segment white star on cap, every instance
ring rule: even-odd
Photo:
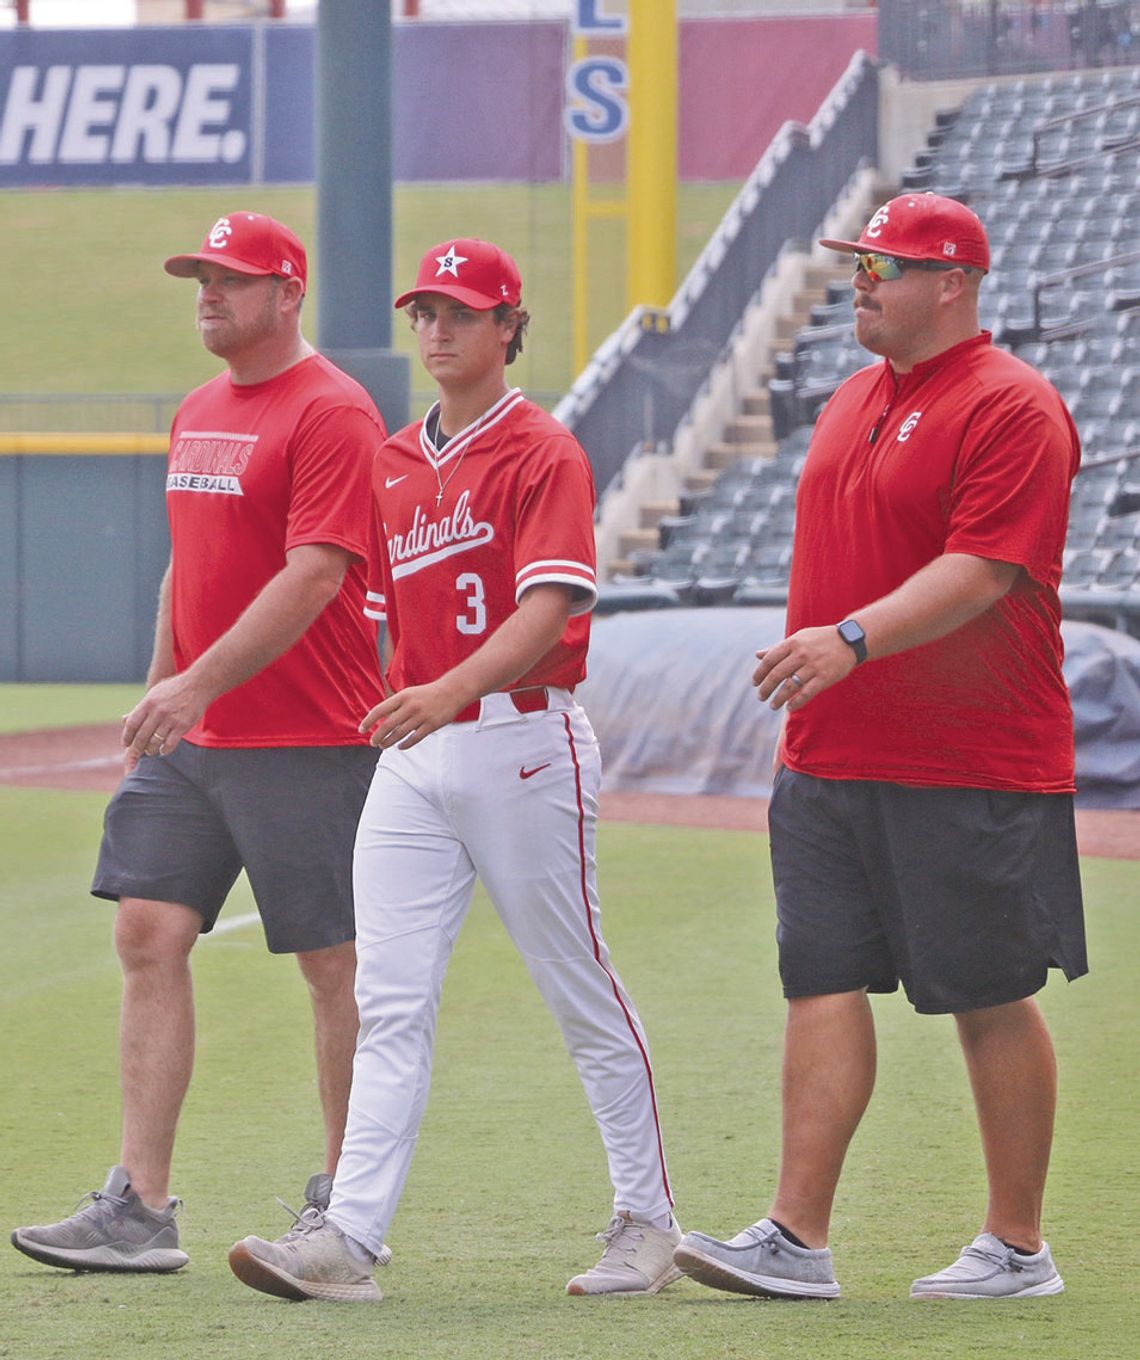
[[[440,267],[437,271],[436,278],[448,272],[454,277],[458,278],[458,265],[467,262],[468,257],[458,256],[455,252],[455,245],[453,244],[446,249],[445,255],[435,257]]]

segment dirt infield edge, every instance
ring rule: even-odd
[[[122,763],[118,724],[102,724],[0,734],[0,784],[59,789],[112,792],[120,779]],[[684,796],[628,792],[603,793],[601,807],[603,820],[755,832],[766,831],[766,804],[762,799],[716,795]],[[1082,855],[1140,860],[1140,810],[1077,810],[1078,839]]]

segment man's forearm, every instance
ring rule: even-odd
[[[184,674],[194,682],[208,703],[253,677],[283,654],[300,639],[339,590],[340,580],[326,574],[315,574],[290,563],[271,579],[232,626],[195,660]]]
[[[505,688],[533,667],[557,642],[565,630],[568,614],[567,605],[559,588],[537,587],[525,595],[521,607],[506,620],[479,649],[450,671],[443,680],[461,697],[463,706],[489,693]]]
[[[953,552],[940,557],[919,570],[894,591],[853,614],[867,634],[868,658],[877,660],[945,637],[987,610],[1009,590],[1021,569],[1016,565]]]
[[[867,660],[876,660],[932,642],[953,632],[990,608],[1011,588],[1021,569],[1018,565],[953,552],[939,557],[919,570],[889,594],[851,613],[866,635]],[[850,673],[858,661],[853,650],[837,633],[838,618],[832,623],[804,628],[774,646],[757,653],[759,663],[752,677],[762,700],[795,711]]]
[[[315,544],[291,550],[285,567],[270,580],[232,626],[185,670],[153,681],[145,696],[124,721],[123,742],[136,755],[158,751],[168,755],[216,699],[259,673],[298,641],[338,592],[351,554],[331,545]],[[161,664],[161,633],[156,639],[155,664]],[[166,615],[169,620],[169,589],[166,591]],[[164,608],[160,604],[160,628]]]
[[[360,730],[373,731],[372,744],[388,747],[399,742],[405,749],[454,719],[455,715],[484,695],[508,686],[529,670],[554,647],[565,630],[572,598],[569,588],[545,583],[528,589],[519,606],[473,654],[433,682],[408,688],[386,698],[365,716]]]

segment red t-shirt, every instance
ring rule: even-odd
[[[547,582],[574,588],[571,616],[561,641],[510,688],[544,685],[571,689],[585,677],[590,612],[597,598],[593,520],[594,484],[587,456],[568,430],[514,388],[438,451],[429,434],[436,411],[387,440],[374,465],[375,545],[370,573],[368,615],[387,623],[394,649],[389,678],[393,690],[433,681],[475,652],[515,609],[527,587]]]
[[[272,577],[286,565],[286,551],[304,544],[331,544],[354,555],[339,593],[295,645],[254,677],[217,699],[187,736],[192,742],[211,747],[331,746],[363,744],[357,725],[382,691],[374,630],[362,617],[370,517],[371,463],[386,434],[382,420],[366,390],[320,355],[313,355],[263,384],[235,385],[227,371],[187,396],[173,422],[167,484],[167,505],[172,537],[172,620],[176,665],[184,670],[232,625]]]
[[[1080,458],[1079,437],[1061,397],[1039,372],[991,343],[987,331],[900,375],[886,362],[860,371],[840,387],[820,416],[799,485],[787,630],[838,623],[894,589],[922,567],[944,553],[965,553],[1024,567],[1011,590],[983,614],[940,640],[859,667],[787,720],[783,756],[790,768],[823,777],[888,781],[906,784],[1059,792],[1073,790],[1074,748],[1071,702],[1063,679],[1058,592],[1071,486]]]

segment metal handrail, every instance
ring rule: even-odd
[[[1041,325],[1041,294],[1047,288],[1068,283],[1075,279],[1105,273],[1116,267],[1140,262],[1140,251],[1132,251],[1077,266],[1051,274],[1035,275],[1031,278],[1030,288],[1033,304],[1032,322],[1028,328],[1003,326],[1000,339],[1008,343],[1020,343],[1033,339],[1052,340],[1079,333],[1097,322],[1099,314],[1081,318],[1046,329]],[[1135,305],[1140,306],[1140,297]]]
[[[1102,138],[1097,151],[1083,156],[1042,166],[1039,161],[1041,141],[1047,133],[1080,121],[1132,107],[1140,107],[1140,96],[1126,96],[1086,110],[1074,110],[1037,124],[1032,131],[1032,150],[1029,162],[1002,172],[998,178],[1004,180],[1019,180],[1035,178],[1040,175],[1053,178],[1093,163],[1102,164],[1105,155],[1114,155],[1140,147],[1140,137],[1125,137],[1116,141]]]

